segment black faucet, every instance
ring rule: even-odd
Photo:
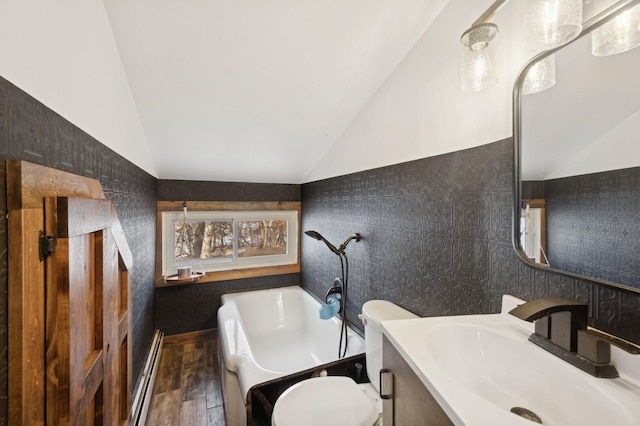
[[[509,313],[523,320],[530,321],[535,321],[535,332],[529,337],[530,341],[564,360],[596,377],[614,378],[619,376],[617,371],[610,361],[610,345],[612,344],[632,354],[640,354],[640,347],[621,339],[592,328],[587,329],[588,315],[588,305],[570,299],[552,298],[545,298],[527,302],[512,309]]]
[[[531,322],[535,321],[535,334],[550,340],[554,344],[563,348],[568,351],[573,352],[577,352],[577,340],[578,330],[582,330],[587,328],[588,316],[588,305],[568,299],[552,298],[546,298],[544,299],[537,299],[520,305],[509,312],[511,314],[523,320]]]

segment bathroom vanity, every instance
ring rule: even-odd
[[[381,395],[385,398],[383,412],[384,425],[462,425],[485,426],[501,424],[532,426],[530,416],[540,419],[544,425],[636,425],[640,414],[638,399],[640,392],[640,357],[611,346],[611,362],[617,369],[620,377],[612,378],[595,377],[537,345],[529,338],[536,330],[532,323],[519,319],[509,312],[524,301],[504,295],[502,314],[493,314],[422,318],[382,322],[385,338],[384,344]]]
[[[384,397],[383,402],[383,425],[449,425],[453,424],[433,396],[427,389],[398,351],[385,336],[383,342],[383,371],[381,375],[383,386],[381,393]]]

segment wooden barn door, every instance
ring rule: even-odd
[[[132,257],[113,205],[105,198],[99,183],[94,180],[25,162],[9,161],[7,167],[9,218],[9,336],[9,400],[10,424],[35,425],[121,425],[131,423],[130,400],[132,382],[129,307],[129,279]]]
[[[92,425],[97,424],[116,425],[127,420],[128,412],[120,396],[126,393],[127,372],[120,369],[126,366],[126,351],[127,323],[127,272],[111,230],[115,218],[112,204],[107,200],[51,197],[45,200],[45,222],[55,234],[55,251],[46,264],[47,318],[47,372],[57,368],[57,375],[47,380],[47,419],[50,424]]]

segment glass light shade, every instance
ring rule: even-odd
[[[543,91],[552,87],[555,83],[555,55],[550,55],[532,66],[528,71],[522,86],[522,94],[524,95],[536,93]]]
[[[620,13],[608,22],[592,31],[592,54],[595,56],[608,56],[624,52],[640,46],[640,5],[637,5],[621,13]]]
[[[527,0],[527,13],[526,17],[529,30],[529,40],[530,48],[535,51],[548,50],[562,45],[572,40],[579,35],[582,30],[582,0]]]
[[[473,27],[463,33],[461,40],[461,88],[463,91],[474,92],[486,89],[496,84],[498,80],[495,74],[496,46],[494,39],[498,32],[498,27],[494,24],[482,24]]]

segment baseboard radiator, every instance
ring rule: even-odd
[[[163,345],[164,333],[159,330],[155,331],[150,351],[140,380],[140,384],[135,395],[132,408],[132,419],[131,424],[137,426],[145,426],[147,416],[152,400],[153,390]]]

